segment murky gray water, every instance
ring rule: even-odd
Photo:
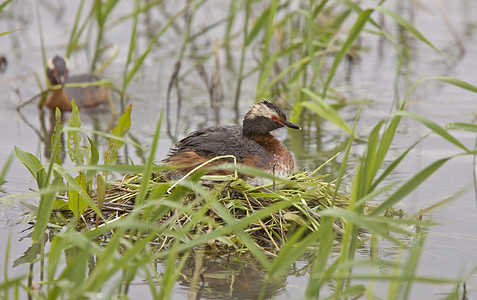
[[[15,145],[38,156],[44,152],[43,137],[49,126],[48,122],[42,130],[42,123],[49,118],[41,115],[35,103],[25,106],[18,114],[16,107],[40,91],[35,80],[35,74],[44,82],[37,22],[37,10],[42,23],[47,55],[63,54],[77,5],[69,1],[60,1],[63,11],[58,11],[57,2],[19,0],[12,3],[0,18],[0,32],[22,27],[19,32],[0,37],[0,55],[7,57],[8,65],[4,73],[0,73],[0,100],[3,107],[0,111],[0,164],[4,163]],[[462,276],[477,265],[477,214],[475,193],[470,192],[424,217],[440,224],[430,228],[419,265],[419,274],[452,277]],[[411,57],[403,63],[399,84],[401,97],[414,81],[424,76],[450,76],[477,85],[477,32],[477,2],[469,0],[443,2],[446,13],[465,49],[465,55],[458,61],[439,55],[427,46],[410,39]],[[364,34],[361,42],[367,49],[353,66],[349,82],[343,79],[347,77],[342,73],[332,82],[335,87],[341,87],[349,100],[372,99],[372,103],[366,105],[360,119],[357,132],[364,138],[375,124],[388,114],[394,95],[393,88],[397,58],[392,46],[386,42],[381,50],[376,36]],[[170,31],[151,54],[127,91],[134,106],[132,117],[131,136],[138,139],[147,150],[160,111],[165,108],[166,90],[182,40],[180,32]],[[180,137],[197,128],[218,124],[232,124],[238,122],[251,103],[254,96],[255,78],[245,80],[238,121],[232,102],[236,80],[234,72],[224,67],[222,71],[225,99],[219,113],[210,108],[207,92],[199,76],[187,76],[181,83],[185,105],[182,109],[177,131],[172,134]],[[7,267],[11,275],[26,273],[26,264],[12,269],[12,264],[30,245],[29,239],[19,240],[28,225],[23,222],[17,223],[24,211],[19,201],[36,201],[35,195],[25,194],[30,187],[36,186],[30,174],[18,161],[14,160],[7,177],[3,195],[24,194],[11,200],[3,198],[0,207],[0,245],[6,245],[7,239],[11,239],[11,252]],[[458,88],[433,81],[421,85],[412,95],[408,109],[441,124],[452,122],[475,122],[476,95]],[[397,206],[411,214],[431,205],[473,182],[473,157],[465,156],[452,159],[415,192]],[[437,8],[440,1],[424,0],[415,5],[407,2],[387,5],[409,19],[438,48],[454,56],[459,54],[456,39]],[[276,133],[294,150],[298,167],[311,169],[327,157],[326,151],[332,150],[344,139],[332,124],[323,123],[319,139],[314,132],[304,136],[291,136],[284,130]],[[394,180],[405,180],[435,160],[457,153],[458,149],[441,138],[432,136],[413,150],[394,175]],[[113,63],[102,75],[119,85],[127,50],[130,27],[125,23],[108,32],[107,41],[118,45],[119,53]],[[396,156],[429,130],[412,120],[404,119],[390,154]],[[278,290],[277,300],[303,295],[308,276],[288,276],[284,289]],[[434,299],[451,291],[451,286],[415,284],[411,299]],[[85,127],[105,130],[109,127],[110,115],[81,115]],[[223,33],[215,29],[196,42],[197,55],[209,53],[213,48],[213,41]],[[196,22],[202,26],[221,15],[228,5],[216,0],[212,9],[216,14],[199,13]],[[71,63],[78,72],[88,71],[88,51],[80,50],[71,57]],[[164,158],[171,144],[164,125],[156,160]],[[473,148],[476,135],[455,131],[455,136],[469,148]],[[138,279],[138,285],[132,287],[130,295],[132,299],[149,294]],[[477,295],[477,277],[471,276],[467,281],[467,287],[472,297]],[[357,106],[345,107],[342,113],[346,120],[354,119]],[[175,298],[179,299],[187,295],[188,288],[177,283]],[[130,148],[127,154],[140,164],[143,155]],[[383,246],[379,255],[386,256],[395,254],[395,249]],[[0,246],[0,269],[4,269],[5,246]],[[117,14],[132,10],[132,4],[119,6]],[[386,296],[386,285],[377,286],[376,294]],[[209,74],[213,74],[214,66],[210,62],[204,66]],[[189,58],[185,62],[184,71],[191,67],[193,60]],[[160,26],[164,21],[153,18],[152,25]],[[391,30],[396,27],[387,19],[386,27]],[[360,155],[363,148],[356,146],[354,155]],[[225,54],[221,52],[223,63]],[[146,45],[140,45],[142,51]]]

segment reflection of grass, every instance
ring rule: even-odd
[[[195,66],[185,72],[180,65],[196,47],[195,42],[215,28],[224,28],[224,40],[216,44],[226,51],[238,45],[236,103],[240,101],[242,84],[255,78],[257,98],[287,98],[294,105],[291,121],[296,122],[306,115],[328,119],[350,137],[341,162],[340,173],[330,176],[337,179],[331,184],[313,174],[297,173],[293,179],[280,183],[277,189],[255,190],[237,180],[230,186],[209,187],[199,184],[200,174],[194,174],[171,190],[172,183],[157,180],[154,174],[162,168],[152,165],[158,144],[162,115],[158,122],[150,153],[144,165],[114,165],[116,152],[127,139],[123,137],[129,127],[129,108],[111,135],[104,165],[98,165],[100,155],[93,142],[87,139],[88,151],[82,151],[78,116],[74,112],[68,128],[62,130],[60,122],[53,136],[51,162],[45,165],[38,158],[17,148],[17,158],[26,165],[37,182],[40,202],[32,235],[33,245],[18,263],[35,264],[39,258],[42,267],[37,289],[17,278],[9,278],[7,270],[0,288],[5,298],[21,289],[38,298],[77,298],[112,293],[120,297],[127,295],[134,278],[145,278],[151,297],[162,299],[169,297],[179,277],[190,275],[191,290],[196,290],[202,270],[200,266],[218,246],[227,246],[255,263],[262,274],[262,296],[268,295],[267,288],[281,282],[292,266],[303,256],[308,256],[307,272],[309,276],[306,297],[316,298],[325,294],[338,299],[366,294],[372,300],[374,280],[389,281],[388,299],[408,298],[413,283],[450,283],[456,286],[462,279],[418,275],[416,271],[425,237],[426,222],[420,220],[421,215],[411,218],[382,218],[385,214],[449,160],[458,155],[473,155],[476,150],[466,148],[448,129],[477,131],[477,127],[471,124],[453,123],[444,128],[423,117],[406,111],[406,101],[423,80],[437,80],[477,93],[477,87],[453,78],[427,78],[417,81],[409,90],[396,112],[390,113],[388,121],[379,121],[369,134],[366,150],[353,173],[350,193],[343,192],[341,181],[347,171],[356,128],[343,120],[337,108],[347,104],[333,86],[343,61],[360,50],[356,43],[365,28],[391,41],[399,54],[403,51],[373,18],[376,10],[392,19],[423,43],[436,48],[406,20],[383,6],[365,10],[348,0],[332,5],[326,1],[310,2],[297,10],[289,1],[231,1],[228,15],[220,21],[200,30],[193,27],[195,14],[212,1],[190,1],[175,13],[147,40],[145,49],[137,49],[142,18],[164,8],[162,1],[144,3],[136,0],[134,12],[120,17],[113,13],[119,1],[95,1],[86,17],[81,21],[85,1],[80,1],[66,54],[73,54],[90,26],[96,26],[92,66],[98,62],[109,27],[133,20],[122,80],[123,95],[145,61],[171,29],[176,30],[180,41],[174,70],[167,70],[171,75],[168,93],[169,102],[174,88],[180,104],[180,82],[193,77]],[[387,156],[402,117],[415,119],[436,134],[458,147],[461,152],[434,162],[403,183],[387,183],[390,175],[406,156],[425,136],[391,162]],[[67,228],[57,233],[49,223],[53,209],[71,211],[76,222],[67,217]],[[77,167],[65,170],[60,158],[60,137],[63,131],[68,131],[68,152]],[[379,241],[384,239],[402,251],[395,258],[379,258]],[[106,180],[110,172],[128,174],[121,183],[111,183]],[[355,259],[356,249],[370,247],[370,259]],[[52,230],[50,247],[44,247],[48,237],[44,229]],[[200,57],[194,64],[200,65],[215,55]],[[363,228],[371,238],[369,242],[362,239]],[[408,244],[402,242],[402,236],[412,236]],[[162,270],[156,269],[159,260],[164,262]],[[387,270],[386,274],[378,273],[379,268]],[[326,286],[333,286],[331,291],[323,291]],[[183,271],[192,262],[191,270]],[[370,201],[378,203],[371,209]],[[76,231],[78,222],[84,225]]]

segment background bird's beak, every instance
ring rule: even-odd
[[[64,87],[64,86],[66,82],[66,78],[67,74],[65,71],[65,73],[58,76],[57,75],[57,80],[62,87]]]
[[[58,76],[56,79],[59,85],[60,84],[63,88],[64,86],[64,82],[65,82],[63,77]]]

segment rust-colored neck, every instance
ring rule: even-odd
[[[47,101],[45,102],[45,106],[53,110],[57,107],[62,111],[71,111],[72,107],[67,95],[64,89],[57,89],[59,90],[54,90],[50,91]]]
[[[283,143],[272,135],[273,134],[268,133],[268,134],[249,137],[253,140],[263,146],[267,153],[274,154],[278,154],[276,155],[287,153],[289,152],[287,148],[283,145]]]
[[[250,138],[255,141],[264,147],[265,151],[269,154],[268,158],[268,164],[267,171],[281,177],[285,177],[292,173],[294,168],[294,161],[292,156],[288,149],[281,141],[277,139],[271,134],[265,134],[267,135],[254,136]]]

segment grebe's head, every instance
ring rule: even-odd
[[[242,131],[245,136],[254,136],[265,135],[274,130],[283,127],[287,127],[295,129],[301,129],[300,127],[288,121],[285,114],[280,108],[268,101],[261,101],[261,102],[254,104],[249,111],[245,116],[243,122],[243,127]]]
[[[69,63],[67,58],[65,58],[61,57],[57,55],[53,57],[52,57],[48,60],[47,67],[47,76],[52,86],[60,84],[63,85],[65,84],[68,73]]]

